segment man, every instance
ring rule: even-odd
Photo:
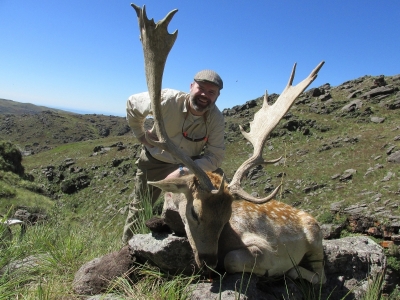
[[[170,89],[164,89],[161,93],[161,107],[167,135],[177,147],[194,159],[195,163],[205,171],[214,171],[220,167],[225,155],[224,136],[224,120],[221,111],[214,105],[223,87],[223,81],[217,73],[211,70],[203,70],[196,74],[193,81],[190,85],[190,94]],[[181,165],[179,161],[163,150],[148,143],[145,138],[144,122],[147,116],[152,113],[149,94],[147,92],[133,95],[127,100],[127,120],[136,138],[144,145],[139,158],[136,162],[137,168],[135,187],[131,196],[132,200],[124,228],[122,240],[126,244],[132,236],[133,225],[137,222],[137,214],[141,197],[149,192],[153,206],[161,192],[159,188],[147,185],[147,180],[154,181],[181,176],[189,174],[189,169]],[[147,130],[148,135],[155,137],[155,129]]]

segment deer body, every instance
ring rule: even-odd
[[[258,275],[280,276],[297,266],[305,258],[310,261],[315,261],[313,270],[318,274],[323,275],[323,256],[322,237],[319,226],[313,217],[284,203],[273,200],[263,204],[256,204],[243,200],[239,200],[232,203],[232,214],[229,222],[225,226],[221,234],[219,243],[221,256],[223,260],[225,269],[229,272],[252,272]],[[314,277],[314,273],[309,279],[305,273],[301,275],[313,282],[319,282],[319,276]]]
[[[150,183],[166,191],[176,193],[165,198],[164,207],[175,207],[179,213],[185,227],[185,231],[194,253],[196,262],[200,266],[206,265],[212,268],[217,267],[230,273],[243,272],[250,272],[260,276],[266,275],[272,277],[286,274],[290,277],[296,279],[300,273],[302,277],[313,283],[325,283],[325,276],[323,266],[323,256],[322,235],[317,221],[310,215],[287,204],[274,200],[260,204],[250,202],[233,196],[225,186],[224,193],[217,196],[208,194],[200,190],[196,183],[197,179],[192,175],[179,178],[169,179]],[[222,179],[219,175],[208,173],[212,181],[216,186],[221,184]],[[297,265],[304,259],[310,264],[311,272]]]

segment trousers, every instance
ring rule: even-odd
[[[161,193],[161,189],[147,184],[147,181],[158,181],[164,179],[171,173],[179,168],[179,164],[173,164],[160,161],[152,157],[144,146],[138,159],[135,163],[137,167],[137,171],[135,179],[135,184],[133,192],[129,197],[130,201],[128,212],[123,231],[122,242],[125,244],[132,238],[134,230],[134,225],[138,222],[137,218],[138,212],[141,208],[141,203],[144,197],[149,197],[152,205],[156,202]]]

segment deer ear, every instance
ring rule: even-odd
[[[168,192],[177,193],[184,193],[188,191],[189,189],[187,182],[187,180],[182,178],[173,178],[169,179],[166,179],[158,181],[148,181],[148,184],[152,185],[161,189],[164,191]]]

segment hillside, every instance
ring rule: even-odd
[[[51,149],[59,145],[74,142],[97,139],[112,136],[120,136],[128,134],[130,130],[124,117],[108,116],[96,114],[87,114],[83,115],[39,107],[31,104],[27,106],[23,103],[13,102],[15,109],[18,113],[0,113],[0,139],[11,141],[16,144],[26,154],[32,154]],[[3,112],[3,101],[0,101],[0,107]]]
[[[329,210],[330,203],[344,201],[347,205],[364,202],[386,206],[390,202],[399,216],[399,187],[398,182],[399,164],[386,161],[388,156],[399,150],[400,120],[399,116],[400,98],[400,75],[392,76],[366,76],[345,82],[337,87],[332,87],[328,84],[303,92],[289,112],[272,133],[264,152],[264,158],[268,160],[284,156],[280,162],[272,166],[254,168],[244,182],[248,190],[261,195],[270,192],[279,182],[284,181],[284,189],[281,196],[291,203],[313,210]],[[90,189],[76,189],[90,198],[91,191],[104,190],[116,190],[108,198],[124,198],[129,192],[134,175],[134,160],[139,146],[129,132],[125,118],[99,115],[62,114],[58,112],[44,111],[38,114],[0,115],[0,139],[10,140],[27,154],[38,153],[24,158],[24,164],[27,171],[44,184],[51,194],[63,198],[66,194],[60,191],[60,182],[66,179],[65,171],[72,168],[74,173],[91,173],[98,183],[88,182]],[[239,123],[247,130],[254,113],[261,107],[263,96],[229,109],[225,109],[227,156],[222,167],[229,179],[252,150],[239,131]],[[100,181],[113,181],[109,189],[101,187]],[[269,101],[273,102],[278,95],[269,95]],[[46,171],[50,169],[53,174],[51,181]],[[65,163],[66,159],[74,162]]]
[[[304,92],[272,133],[263,152],[263,157],[268,160],[284,157],[277,163],[253,168],[241,183],[247,191],[262,196],[272,191],[281,182],[283,186],[277,198],[284,202],[308,211],[324,225],[329,225],[339,235],[362,233],[391,243],[393,251],[389,266],[400,274],[399,253],[400,231],[400,75],[392,76],[364,76],[333,87],[328,83]],[[0,214],[25,218],[33,224],[42,222],[52,224],[55,229],[67,231],[68,237],[82,231],[85,235],[84,243],[91,243],[99,235],[107,246],[85,249],[86,261],[90,259],[118,248],[135,175],[135,161],[141,147],[128,131],[124,118],[89,115],[68,115],[57,112],[44,111],[38,114],[0,116],[0,138],[11,141],[21,150],[32,149],[22,158],[23,174],[19,167],[19,175],[0,170]],[[224,110],[227,155],[222,167],[229,181],[239,166],[252,152],[251,146],[242,136],[239,130],[239,123],[247,130],[255,112],[261,108],[263,96],[240,105]],[[65,272],[69,282],[79,264]],[[101,128],[108,128],[110,134],[103,136],[99,133]],[[79,251],[73,259],[78,262],[83,257]],[[278,95],[274,94],[268,97],[270,103],[274,102]],[[118,132],[124,127],[127,133]],[[12,162],[6,164],[10,170]],[[158,206],[154,212],[160,212]]]
[[[391,223],[400,222],[400,187],[398,177],[400,166],[398,159],[400,128],[400,75],[383,77],[366,76],[345,82],[337,87],[331,87],[328,83],[318,88],[308,90],[299,97],[289,112],[272,133],[264,151],[264,158],[268,160],[284,156],[280,162],[270,166],[254,168],[242,182],[247,190],[262,195],[273,190],[281,182],[284,187],[279,197],[284,201],[307,210],[317,216],[332,218],[331,207],[334,202],[340,211],[353,207],[370,215],[378,214]],[[42,112],[41,114],[24,116],[8,115],[0,122],[4,139],[5,124],[15,124],[8,127],[10,132],[6,137],[24,149],[34,146],[51,145],[51,149],[24,158],[25,169],[41,184],[48,195],[74,206],[74,211],[86,211],[92,206],[107,207],[115,213],[125,211],[128,197],[132,189],[135,170],[134,162],[140,146],[130,134],[124,134],[127,129],[124,118],[89,115],[70,116],[49,112]],[[262,97],[224,111],[226,127],[227,155],[222,167],[228,179],[253,150],[240,133],[238,124],[247,129],[254,113],[262,105]],[[101,128],[109,128],[110,135],[101,138]],[[115,219],[122,225],[123,215]],[[269,101],[273,102],[277,95],[270,95]]]
[[[73,113],[57,109],[50,108],[42,106],[35,105],[30,103],[23,103],[5,99],[0,99],[0,115],[9,114],[21,115],[24,114],[36,114],[45,111],[49,111],[56,112],[73,114]]]

